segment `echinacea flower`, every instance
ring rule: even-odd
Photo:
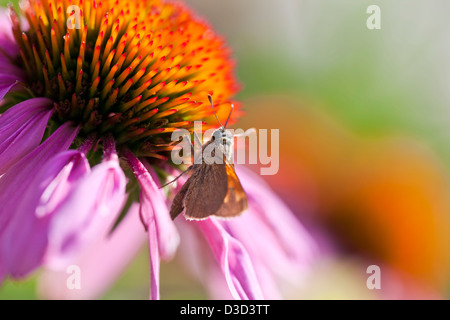
[[[100,243],[96,256],[101,256],[102,241],[117,243],[117,236],[122,235],[125,242],[136,246],[136,235],[125,232],[131,218],[136,219],[136,209],[148,237],[151,272],[150,298],[159,299],[159,263],[174,256],[180,241],[178,231],[168,212],[168,196],[160,187],[162,179],[167,178],[168,153],[172,150],[171,133],[179,129],[193,130],[193,121],[202,120],[206,129],[215,125],[213,113],[207,102],[207,94],[214,95],[217,117],[224,120],[227,115],[230,100],[238,89],[229,50],[211,28],[182,5],[158,1],[73,1],[69,9],[67,2],[56,0],[43,1],[32,0],[21,3],[21,17],[10,8],[11,30],[0,35],[0,203],[0,283],[6,277],[23,278],[42,265],[55,270],[61,270],[80,261],[92,244]],[[257,205],[257,197],[250,197],[250,211],[241,219],[224,223],[213,218],[200,222],[190,222],[202,231],[224,275],[233,298],[256,299],[279,295],[274,293],[273,273],[283,270],[263,254],[277,255],[276,261],[301,273],[314,248],[306,232],[268,190],[259,188],[248,177],[249,194],[260,191],[265,193],[264,199],[272,204],[273,216]],[[254,239],[258,234],[247,233],[244,228],[259,230],[267,243]],[[116,276],[120,267],[110,272]],[[111,253],[111,246],[104,252]],[[2,25],[8,25],[2,17]]]

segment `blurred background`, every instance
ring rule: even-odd
[[[450,9],[450,2],[443,0],[391,0],[387,1],[343,0],[337,1],[315,0],[184,0],[188,5],[210,22],[219,34],[223,35],[234,52],[237,63],[237,74],[243,88],[238,97],[246,113],[234,127],[247,129],[251,127],[280,129],[280,169],[277,175],[264,177],[321,244],[324,253],[304,287],[288,298],[297,299],[385,299],[450,298],[449,242],[450,220],[450,69],[450,25],[446,16]],[[202,299],[207,297],[201,286],[184,271],[178,258],[161,268],[161,295],[166,299]],[[109,299],[147,299],[149,283],[147,255],[144,251],[104,298]],[[0,291],[0,299],[15,298],[36,299],[36,277],[22,282],[7,282]],[[371,265],[381,266],[382,290],[370,290],[366,287],[367,269]],[[381,7],[381,30],[370,30],[366,27],[367,9],[371,4]]]

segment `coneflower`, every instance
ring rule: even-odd
[[[0,283],[6,276],[23,277],[42,265],[60,270],[73,263],[107,223],[108,234],[113,233],[127,217],[128,209],[139,203],[140,217],[148,235],[151,271],[151,299],[159,298],[159,259],[171,259],[180,241],[178,232],[168,213],[167,196],[159,187],[168,176],[169,161],[167,157],[172,149],[171,134],[178,129],[193,130],[193,121],[202,120],[204,129],[215,126],[215,119],[206,97],[213,94],[219,119],[226,119],[231,98],[238,90],[229,49],[205,22],[196,17],[183,5],[156,0],[142,1],[98,1],[31,0],[22,2],[20,16],[11,7],[9,11],[11,30],[0,35],[0,204]],[[211,217],[202,223],[191,222],[202,229],[215,252],[234,298],[263,298],[264,294],[250,256],[239,240]],[[8,25],[2,18],[2,26]]]

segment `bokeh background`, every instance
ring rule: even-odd
[[[319,0],[184,0],[187,4],[212,24],[233,49],[237,64],[237,74],[243,88],[238,97],[246,113],[234,127],[280,129],[280,169],[278,175],[265,177],[320,243],[323,253],[303,287],[288,298],[297,299],[385,299],[450,298],[449,244],[450,214],[450,27],[446,14],[450,11],[450,2],[443,0],[388,0],[384,1],[346,0],[335,1]],[[166,299],[207,299],[205,291],[177,259],[161,267],[161,296]],[[147,299],[149,283],[147,254],[144,247],[143,252],[103,299]],[[0,290],[0,299],[37,299],[37,275],[25,281],[6,283]],[[381,267],[382,290],[368,290],[366,268],[374,264]],[[367,7],[374,4],[381,8],[381,30],[370,30],[366,27]]]

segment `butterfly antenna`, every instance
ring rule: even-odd
[[[234,106],[235,105],[231,104],[231,108],[227,119],[225,124],[224,129],[226,129],[226,127],[231,116],[232,112],[234,108]]]
[[[212,97],[211,95],[208,95],[208,98],[210,103],[215,116],[217,120],[221,126],[221,127],[225,128],[224,127],[217,116],[217,115],[214,108]]]

